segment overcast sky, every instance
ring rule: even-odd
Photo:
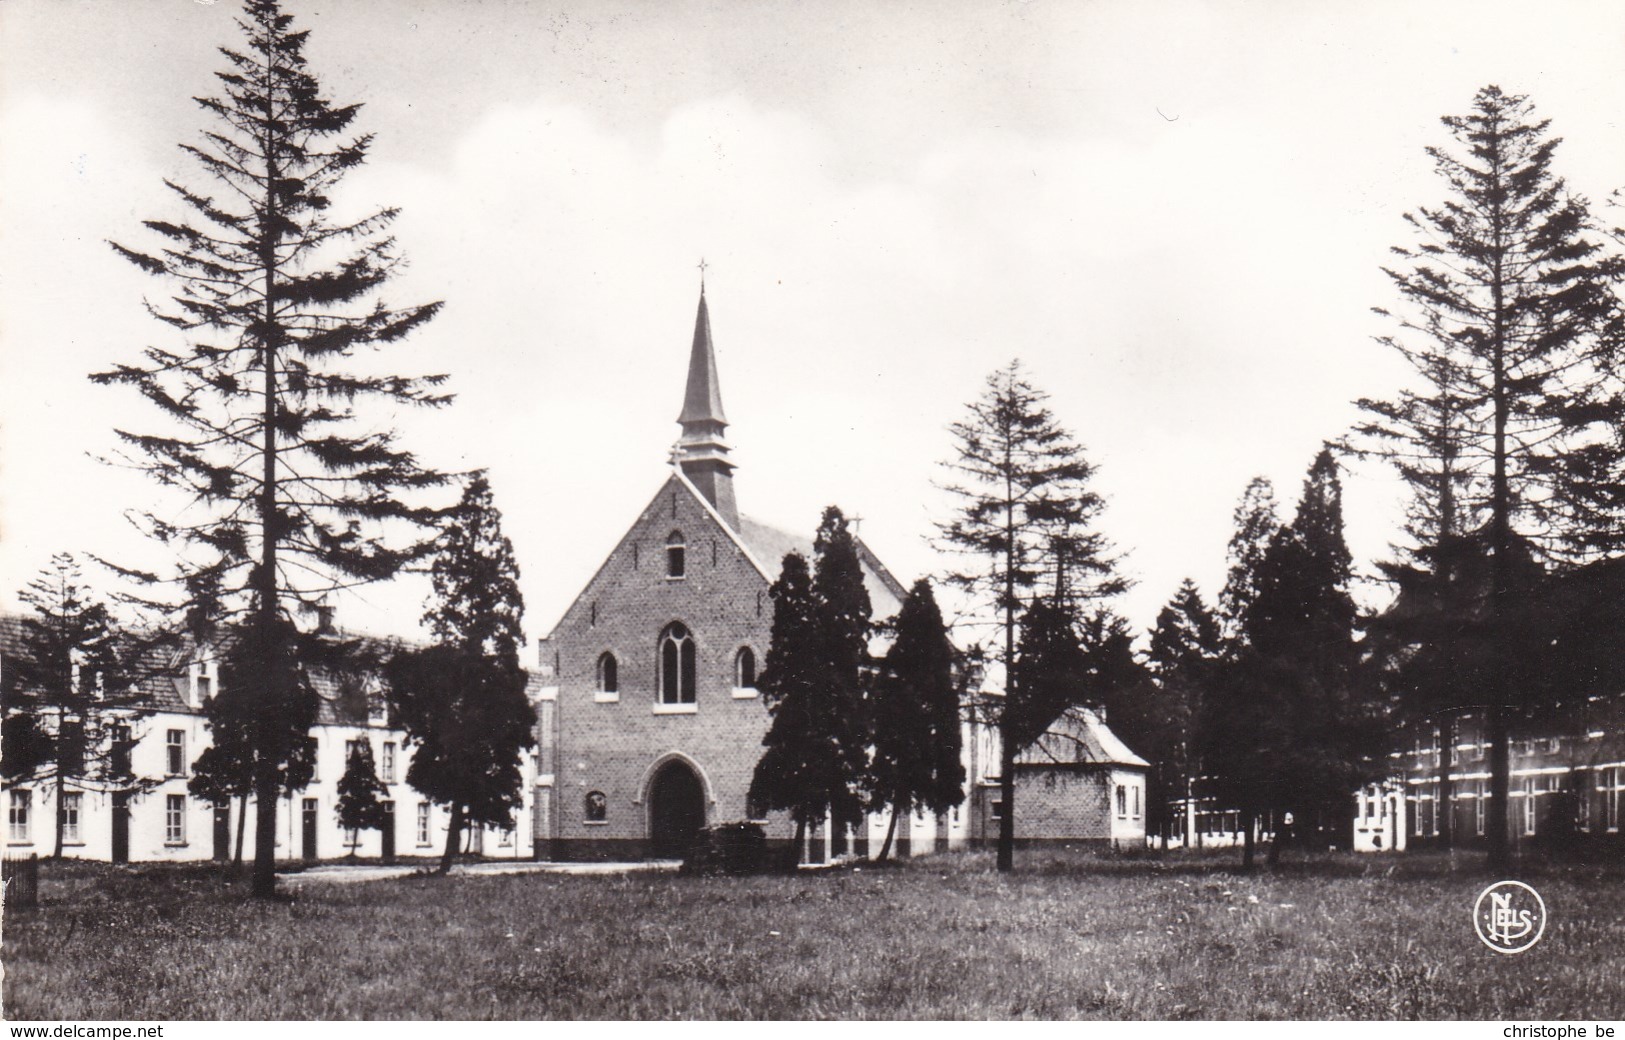
[[[385,295],[393,302],[445,299],[445,312],[398,352],[401,369],[450,372],[459,401],[448,411],[400,419],[405,440],[435,466],[487,468],[523,569],[529,634],[544,635],[661,481],[679,410],[702,256],[743,512],[809,533],[826,503],[862,516],[861,534],[904,581],[943,569],[926,538],[947,507],[931,485],[953,448],[946,430],[993,369],[1019,356],[1100,469],[1104,524],[1137,584],[1118,607],[1143,627],[1186,575],[1216,594],[1235,502],[1253,474],[1270,476],[1289,511],[1317,447],[1349,427],[1354,397],[1391,392],[1405,373],[1371,338],[1387,329],[1369,308],[1395,302],[1378,265],[1404,236],[1403,212],[1443,197],[1423,147],[1447,141],[1439,116],[1463,112],[1483,84],[1529,94],[1565,141],[1555,165],[1575,189],[1598,201],[1625,184],[1625,4],[1499,3],[768,2],[575,3],[292,0],[288,8],[313,35],[307,54],[334,101],[366,103],[359,125],[378,136],[369,164],[345,183],[340,210],[403,207],[395,231],[412,267]],[[150,430],[155,418],[130,389],[92,387],[84,377],[169,338],[141,307],[164,288],[114,257],[104,239],[149,246],[138,221],[168,213],[163,177],[210,190],[179,150],[208,124],[190,97],[215,92],[220,46],[241,46],[230,0],[4,0],[0,8],[0,589],[7,599],[59,549],[153,562],[121,512],[159,503],[147,480],[90,461],[113,446],[113,426]],[[1345,475],[1350,544],[1363,567],[1396,536],[1394,488],[1378,469]],[[340,623],[376,632],[415,633],[422,587],[376,589],[341,607]]]

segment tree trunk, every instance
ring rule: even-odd
[[[1284,844],[1289,840],[1289,833],[1284,822],[1285,813],[1275,821],[1275,827],[1267,855],[1267,865],[1273,868],[1279,864]]]
[[[278,254],[277,167],[271,120],[267,118],[262,151],[266,158],[266,208],[260,224],[259,261],[264,283],[263,314],[264,327],[259,331],[262,374],[262,471],[257,506],[260,540],[260,558],[254,578],[258,650],[266,659],[259,662],[270,695],[260,713],[264,722],[255,748],[256,848],[251,893],[257,898],[275,897],[275,847],[277,806],[279,791],[278,762],[268,760],[267,734],[274,732],[279,720],[270,717],[286,695],[283,672],[286,662],[280,648],[278,585],[277,455],[277,380],[280,324],[276,312]]]
[[[1510,405],[1506,351],[1508,317],[1504,298],[1505,278],[1501,200],[1493,200],[1492,228],[1496,246],[1492,262],[1491,283],[1493,303],[1492,320],[1493,394],[1493,452],[1491,538],[1492,557],[1490,694],[1493,703],[1489,713],[1491,788],[1488,825],[1488,865],[1492,871],[1503,872],[1510,864],[1507,828],[1509,781],[1508,727],[1505,708],[1509,685],[1502,658],[1506,633],[1506,604],[1509,592],[1511,535],[1510,522],[1511,498],[1509,485],[1507,433]],[[1494,186],[1501,189],[1498,151],[1490,161],[1498,168]]]
[[[1255,845],[1254,835],[1255,819],[1255,812],[1249,808],[1242,813],[1242,821],[1244,829],[1242,869],[1249,871],[1254,868]]]
[[[897,808],[893,807],[890,815],[890,819],[883,844],[878,855],[874,862],[883,862],[887,860],[892,844],[897,821]]]
[[[55,788],[55,829],[54,848],[51,859],[60,860],[63,854],[66,812],[65,814],[65,780],[61,773],[60,753]]]
[[[279,795],[279,779],[275,765],[261,762],[256,771],[256,853],[253,866],[251,892],[255,898],[273,899],[276,894],[275,861],[277,810],[277,802]]]
[[[235,872],[239,872],[243,863],[244,838],[247,813],[247,792],[238,795],[238,808],[237,829],[233,864]]]
[[[1001,761],[1000,792],[1002,807],[999,829],[997,856],[997,869],[1003,873],[1013,870],[1014,815],[1013,780],[1013,767],[1014,755],[1007,732],[1001,732]],[[1000,730],[1008,730],[1008,726]]]
[[[799,867],[805,852],[804,845],[806,834],[806,820],[797,818],[792,854],[789,858],[789,868],[792,873]]]
[[[447,839],[437,873],[441,875],[449,874],[455,854],[458,850],[464,826],[464,809],[460,803],[453,803],[451,817],[448,827]]]
[[[1015,584],[1014,575],[1015,541],[1014,507],[1015,497],[1009,449],[1005,453],[1005,620],[1005,701],[1001,714],[1000,738],[1001,750],[1000,792],[1002,804],[997,853],[997,868],[1001,873],[1013,870],[1014,815],[1013,794],[1013,771],[1014,749],[1010,738],[1013,727],[1009,723],[1009,715],[1018,695],[1015,652]]]

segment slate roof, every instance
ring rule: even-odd
[[[202,709],[188,704],[189,666],[193,660],[209,656],[217,661],[226,652],[233,635],[227,634],[215,642],[209,652],[200,655],[192,645],[172,644],[147,648],[132,666],[131,682],[139,694],[133,707],[177,714],[202,714]],[[363,725],[383,702],[383,687],[379,677],[346,675],[323,669],[313,669],[309,675],[320,700],[317,723]],[[26,653],[24,616],[0,613],[0,668],[9,672],[17,658]],[[382,657],[401,643],[341,632],[334,637],[359,641],[363,650]]]
[[[1150,764],[1131,750],[1109,728],[1097,712],[1087,708],[1073,708],[1064,713],[1038,741],[1017,756],[1017,767],[1085,766],[1090,765],[1148,768]]]
[[[739,536],[760,564],[776,579],[784,556],[790,552],[801,553],[811,564],[813,555],[813,539],[800,536],[746,516],[741,516]],[[867,589],[871,601],[872,617],[878,620],[892,617],[897,613],[906,597],[907,591],[864,543],[854,535]]]

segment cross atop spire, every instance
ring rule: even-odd
[[[737,526],[738,518],[731,475],[735,465],[729,459],[730,448],[725,433],[728,423],[723,408],[703,278],[706,263],[701,260],[702,283],[682,409],[678,419],[682,431],[674,450],[674,460],[690,480],[729,524]]]

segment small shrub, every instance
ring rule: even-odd
[[[746,821],[719,824],[703,829],[696,837],[683,862],[680,872],[690,875],[747,875],[767,872],[771,866],[765,832],[760,824]]]

